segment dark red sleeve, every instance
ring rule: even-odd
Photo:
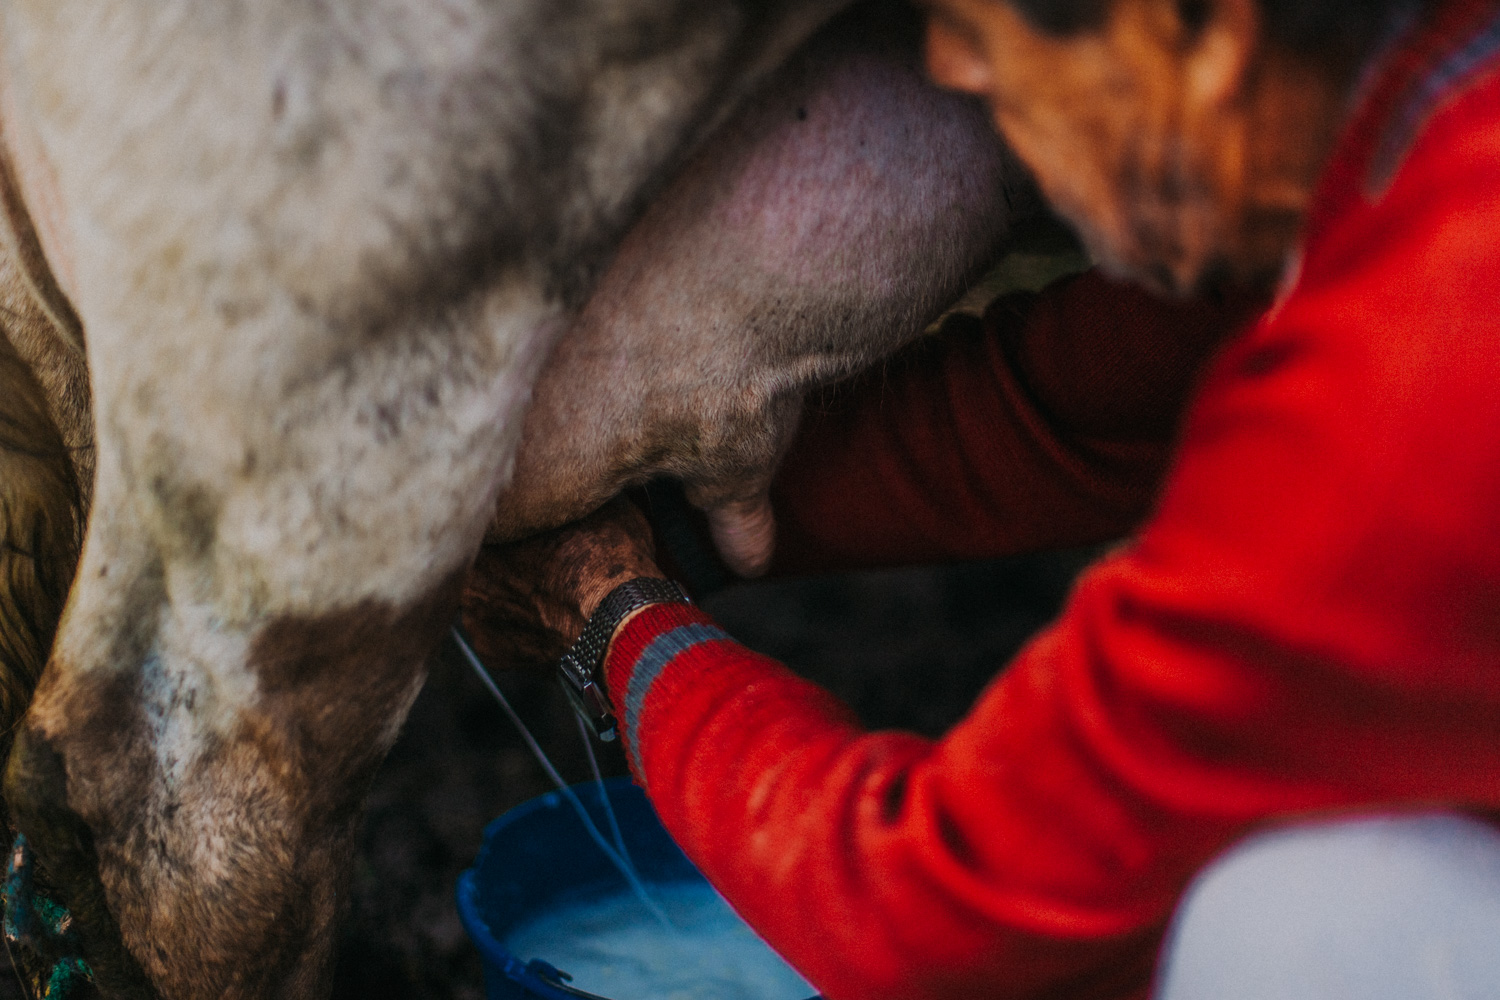
[[[877,371],[831,391],[809,414],[772,490],[779,525],[775,571],[791,573],[988,557],[1113,539],[1127,533],[1145,517],[1159,486],[1186,401],[1207,358],[1254,310],[1245,298],[1173,302],[1091,272],[1059,281],[1040,294],[1008,295],[995,303],[982,321],[960,316]]]

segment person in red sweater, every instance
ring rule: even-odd
[[[1002,672],[962,722],[940,740],[865,731],[831,695],[740,645],[660,584],[644,519],[620,504],[557,534],[481,557],[475,572],[519,581],[505,609],[470,604],[468,626],[500,643],[518,615],[567,644],[586,628],[609,643],[598,677],[621,720],[630,763],[671,833],[739,912],[829,998],[1027,998],[1500,996],[1500,838],[1471,816],[1500,809],[1500,4],[1476,0],[932,0],[928,63],[939,81],[984,95],[1006,136],[1109,271],[1163,292],[1203,292],[1221,276],[1280,284],[1273,306],[1239,326],[1231,302],[1176,303],[1095,273],[997,304],[981,327],[950,328],[807,423],[775,486],[781,568],[792,571],[981,556],[1130,535],[1082,576],[1063,613]],[[1328,908],[1298,892],[1311,883],[1347,891]],[[1176,943],[1158,972],[1164,934],[1180,909]],[[1300,833],[1246,836],[1317,819]],[[1268,972],[1281,947],[1294,975]]]

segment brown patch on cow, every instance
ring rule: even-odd
[[[154,646],[144,634],[121,643],[113,662],[139,664],[135,669],[81,671],[54,664],[44,685],[50,717],[66,720],[61,733],[28,727],[19,740],[6,783],[24,829],[63,902],[75,912],[104,995],[134,998],[300,997],[326,994],[331,979],[334,940],[365,796],[422,676],[423,664],[455,613],[461,576],[457,574],[406,610],[373,600],[327,615],[279,618],[259,630],[243,666],[258,678],[258,697],[236,706],[229,730],[198,726],[191,732],[188,763],[159,757],[160,694],[149,691]],[[171,692],[165,703],[191,717],[202,708],[192,688]]]
[[[326,763],[353,747],[368,744],[389,728],[391,704],[410,694],[418,672],[457,613],[462,574],[455,574],[404,612],[380,601],[366,601],[348,609],[317,617],[287,617],[274,620],[261,631],[250,648],[249,667],[261,681],[260,711],[269,719],[287,724],[279,732],[292,738],[287,750],[303,759],[321,787],[308,790],[316,795],[328,794]],[[365,768],[365,762],[350,761],[351,774]],[[378,764],[387,747],[371,748]]]
[[[284,617],[267,624],[252,643],[247,665],[260,681],[260,698],[242,717],[239,729],[210,750],[229,775],[255,771],[265,780],[260,791],[288,810],[286,835],[277,844],[287,856],[263,858],[281,871],[249,872],[225,892],[224,907],[244,906],[249,899],[275,911],[255,923],[260,935],[243,942],[244,952],[213,956],[239,975],[228,985],[236,996],[304,995],[326,992],[331,977],[333,936],[345,897],[353,841],[368,788],[422,675],[423,664],[456,612],[461,577],[456,575],[405,611],[374,600],[322,616]],[[273,884],[249,885],[259,877]]]

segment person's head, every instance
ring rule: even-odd
[[[1162,287],[1188,291],[1222,270],[1249,281],[1272,279],[1297,238],[1309,201],[1348,107],[1350,91],[1362,62],[1397,15],[1421,5],[1422,0],[923,0],[929,10],[928,65],[938,83],[984,95],[1002,132],[1034,172],[1055,207],[1077,225],[1090,248],[1109,266]]]

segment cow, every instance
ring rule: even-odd
[[[747,574],[763,568],[773,540],[763,496],[806,388],[846,373],[906,341],[989,260],[1010,221],[1034,208],[1023,177],[975,106],[920,81],[913,16],[881,2],[837,17],[848,0],[4,0],[0,3],[1,307],[5,308],[0,448],[16,622],[0,621],[0,654],[12,657],[1,707],[17,715],[4,785],[9,815],[64,903],[99,990],[109,997],[310,997],[327,993],[333,936],[364,793],[423,681],[423,662],[453,618],[464,573],[482,541],[519,537],[583,514],[626,485],[669,472],[709,514],[727,561]]]

